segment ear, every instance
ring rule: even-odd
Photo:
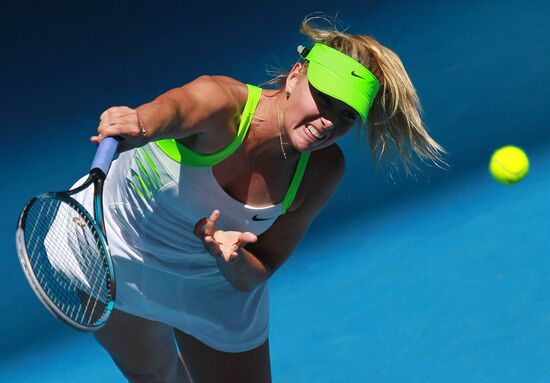
[[[288,92],[292,92],[296,85],[300,79],[304,74],[304,68],[305,70],[304,63],[302,62],[296,62],[292,68],[286,80],[286,89],[284,89]]]

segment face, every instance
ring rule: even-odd
[[[358,120],[359,116],[357,112],[346,104],[316,90],[309,82],[307,78],[307,70],[302,63],[296,63],[288,77],[286,89],[290,94],[283,109],[283,126],[290,141],[295,149],[301,152],[317,150],[329,146],[350,131]]]

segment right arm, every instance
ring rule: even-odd
[[[233,94],[227,84],[238,84],[237,80],[216,76],[202,76],[181,87],[173,89],[161,95],[152,101],[134,109],[127,107],[111,107],[101,114],[98,135],[91,138],[92,142],[99,142],[99,134],[103,137],[112,136],[120,136],[124,139],[119,146],[119,151],[124,151],[135,147],[142,146],[151,141],[167,138],[179,139],[208,132],[211,127],[232,129],[230,125],[239,110],[239,98]]]

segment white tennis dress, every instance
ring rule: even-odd
[[[213,175],[211,166],[232,154],[244,140],[261,93],[261,88],[248,86],[249,94],[235,141],[221,151],[212,155],[200,155],[172,140],[164,140],[147,144],[143,147],[122,153],[113,163],[104,187],[104,211],[107,236],[114,265],[116,281],[116,308],[135,315],[167,324],[193,336],[212,348],[227,352],[240,352],[252,349],[266,341],[268,333],[268,289],[265,283],[250,292],[243,292],[234,288],[219,271],[214,257],[206,251],[202,242],[193,232],[196,223],[217,208],[222,213],[216,227],[223,230],[250,231],[257,235],[267,230],[292,202],[306,166],[309,155],[303,154],[284,202],[266,207],[249,206],[234,199],[223,190]],[[93,190],[89,188],[75,196],[90,212],[92,208]]]

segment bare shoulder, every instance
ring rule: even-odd
[[[180,87],[171,90],[158,97],[155,101],[171,101],[176,104],[181,116],[185,116],[185,128],[189,128],[193,127],[195,132],[204,132],[209,131],[210,127],[230,125],[232,120],[238,115],[246,103],[247,95],[247,88],[245,84],[235,79],[224,76],[217,76],[203,75]]]
[[[289,211],[307,208],[313,209],[315,214],[326,204],[336,189],[345,171],[345,157],[341,149],[336,143],[328,147],[312,152],[299,190],[295,200]]]
[[[341,149],[336,143],[325,148],[313,152],[310,158],[310,163],[309,167],[312,175],[320,177],[319,181],[323,178],[327,178],[327,180],[337,178],[337,182],[345,170],[345,157]]]
[[[188,84],[187,87],[199,96],[201,95],[208,96],[208,99],[212,99],[218,101],[223,101],[225,105],[233,106],[241,103],[247,99],[247,88],[245,84],[233,78],[225,76],[216,76],[204,75],[197,78]]]
[[[311,203],[315,205],[320,204],[324,205],[332,195],[340,182],[345,170],[345,157],[341,149],[336,143],[328,147],[315,151],[311,155],[304,178],[304,191],[309,197]]]
[[[197,102],[203,108],[199,108],[205,113],[210,114],[231,115],[238,112],[242,104],[246,103],[247,91],[245,84],[235,79],[224,76],[214,76],[204,75],[197,78],[183,87],[189,98]]]

